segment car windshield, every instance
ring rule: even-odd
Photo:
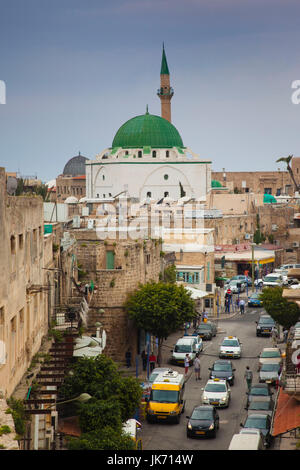
[[[280,357],[280,352],[278,351],[263,351],[261,355],[262,358],[275,358]]]
[[[266,396],[270,393],[268,393],[268,389],[266,388],[258,388],[252,387],[250,393],[250,395],[262,395]]]
[[[226,388],[225,384],[216,383],[206,384],[205,391],[208,392],[226,392]]]
[[[262,365],[261,370],[261,371],[268,372],[278,372],[279,369],[279,365],[277,364],[272,364],[266,363]]]
[[[245,424],[245,428],[249,428],[264,429],[266,428],[266,417],[256,418],[258,417],[250,417],[252,416],[248,417]]]
[[[239,344],[237,340],[224,340],[222,344],[222,346],[230,346],[235,347],[239,346]]]
[[[216,371],[231,371],[232,369],[230,364],[226,363],[215,363],[213,367],[213,370]]]
[[[204,330],[209,330],[213,327],[209,324],[204,324],[200,326],[199,327],[197,331]]]
[[[192,346],[190,345],[183,344],[179,345],[175,345],[175,352],[182,353],[188,353],[192,351]]]
[[[250,298],[253,299],[258,299],[259,298],[259,294],[252,294]]]
[[[213,414],[211,410],[196,410],[198,409],[194,410],[192,414],[191,419],[200,420],[212,420],[213,418]]]
[[[154,390],[152,389],[150,397],[150,400],[155,402],[164,403],[177,403],[178,401],[178,396],[179,392],[175,390]]]
[[[275,324],[274,320],[270,317],[261,317],[259,320],[259,324],[270,324],[274,325]]]

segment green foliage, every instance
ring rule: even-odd
[[[11,397],[7,402],[10,408],[7,412],[11,412],[14,422],[16,433],[21,436],[25,435],[26,426],[26,422],[28,419],[25,412],[25,408],[22,400],[18,400]]]
[[[95,400],[115,400],[116,407],[119,402],[121,413],[121,421],[124,422],[131,418],[139,404],[142,394],[142,390],[137,379],[131,377],[127,378],[122,377],[121,373],[118,371],[117,366],[112,360],[104,355],[100,355],[94,358],[80,358],[74,365],[72,369],[74,375],[66,377],[64,383],[60,389],[62,396],[66,399],[72,398],[79,395],[84,392],[90,394]]]
[[[159,283],[150,282],[142,285],[129,296],[125,304],[128,314],[135,322],[137,326],[159,338],[166,338],[172,333],[177,331],[184,323],[192,320],[195,314],[194,302],[184,286],[170,283],[158,282]]]
[[[80,406],[79,417],[79,421],[80,427],[83,433],[88,433],[93,431],[96,429],[102,429],[107,426],[110,426],[114,428],[120,427],[122,423],[121,414],[120,403],[115,400],[111,398],[107,400],[92,400]]]
[[[175,265],[171,265],[165,268],[163,273],[161,276],[161,280],[166,283],[175,283],[176,281],[176,267]]]
[[[295,302],[291,302],[282,297],[283,288],[279,287],[274,287],[270,288],[264,288],[260,296],[263,303],[264,308],[271,317],[278,323],[284,327],[289,328],[295,324],[299,320],[300,316],[300,309]]]
[[[12,432],[11,431],[10,427],[6,425],[2,425],[0,428],[0,436],[4,434],[8,434]]]
[[[68,450],[111,450],[115,451],[124,450],[135,450],[135,444],[131,437],[123,433],[121,429],[116,429],[107,425],[100,433],[97,431],[82,434],[80,438],[78,439],[73,438],[69,439],[68,446]]]

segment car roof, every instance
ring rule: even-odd
[[[280,353],[280,349],[278,348],[263,348],[262,352],[267,351],[272,351],[270,352],[275,351],[279,351]]]
[[[222,364],[224,363],[228,364],[228,363],[232,365],[232,361],[227,359],[228,360],[224,359],[219,359],[215,361],[214,364],[218,363]]]
[[[248,416],[247,415],[247,420],[250,416],[251,418],[260,419],[264,419],[264,420],[268,419],[267,416],[269,415],[264,414],[254,413],[252,414]]]
[[[208,380],[206,386],[209,383],[213,383],[220,382],[226,384],[227,384],[227,380],[226,379],[216,378],[214,379],[210,379]]]
[[[256,383],[258,384],[253,384],[251,385],[251,389],[254,388],[269,388],[268,384],[262,383]]]
[[[194,407],[193,411],[197,409],[198,410],[205,409],[209,410],[213,410],[214,408],[214,406],[212,405],[198,405]]]
[[[229,339],[234,339],[239,341],[238,337],[234,336],[227,336],[223,338],[223,341]]]

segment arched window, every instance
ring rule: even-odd
[[[151,198],[151,192],[147,192],[147,197]]]
[[[156,153],[155,149],[152,153],[152,157],[155,158],[156,158]]]
[[[142,158],[142,151],[138,151],[138,158]]]
[[[168,174],[165,174],[164,177],[165,180],[168,180],[168,176],[169,178]]]
[[[169,158],[169,151],[167,149],[166,154],[166,158]]]
[[[105,179],[105,175],[103,173],[102,178],[104,181]]]
[[[169,196],[169,192],[164,192],[164,197],[168,197]]]

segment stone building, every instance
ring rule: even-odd
[[[4,397],[10,396],[26,371],[33,357],[39,350],[42,340],[48,329],[50,311],[49,310],[49,284],[53,281],[47,277],[47,271],[44,267],[52,267],[53,253],[52,248],[53,244],[51,236],[44,237],[43,202],[41,197],[21,196],[17,197],[8,195],[6,191],[4,168],[0,168],[0,307],[0,337],[2,348],[2,361],[0,365],[0,389]]]
[[[89,304],[88,323],[88,332],[95,333],[96,329],[96,323],[100,322],[106,332],[107,338],[105,353],[113,359],[122,363],[125,361],[125,353],[130,346],[133,359],[145,346],[145,332],[137,329],[125,312],[124,305],[127,295],[135,290],[139,285],[152,280],[158,282],[162,264],[161,251],[161,244],[154,240],[100,240],[95,230],[86,230],[82,229],[70,231],[77,241],[77,261],[79,269],[79,279],[83,283],[93,281],[95,288],[92,299]]]
[[[79,200],[87,195],[86,194],[85,163],[88,159],[80,154],[80,151],[79,154],[69,160],[66,164],[64,168],[63,173],[56,178],[56,198],[57,202],[64,202],[67,198],[71,196],[75,197]]]

